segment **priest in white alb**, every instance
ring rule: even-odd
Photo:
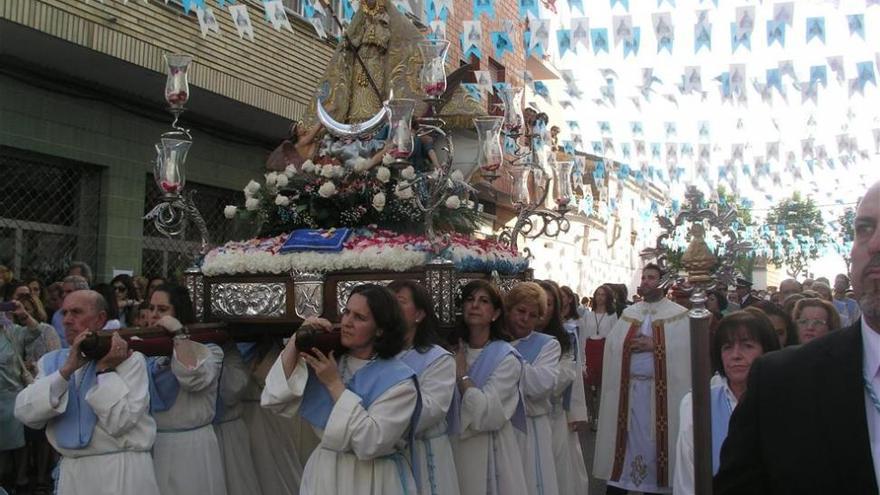
[[[645,300],[626,309],[608,337],[604,352],[603,378],[594,464],[594,476],[607,481],[607,494],[616,495],[634,491],[646,494],[672,493],[673,463],[679,420],[679,403],[691,386],[689,323],[686,309],[665,298],[661,287],[662,271],[657,265],[649,264],[643,268],[638,292]]]
[[[23,390],[16,398],[15,415],[21,422],[36,430],[45,426],[48,440],[62,456],[56,494],[62,495],[159,495],[150,451],[156,436],[156,423],[149,415],[148,375],[144,355],[129,350],[126,341],[114,333],[108,354],[98,360],[87,360],[80,355],[79,346],[90,331],[101,331],[107,319],[107,302],[95,291],[81,290],[69,294],[63,301],[63,322],[70,347],[45,354],[39,361],[39,373],[36,381]]]

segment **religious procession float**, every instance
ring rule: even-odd
[[[154,177],[164,199],[147,216],[164,235],[179,235],[187,223],[197,226],[204,242],[199,264],[184,277],[201,321],[223,323],[236,340],[270,332],[291,333],[308,316],[321,316],[337,322],[352,287],[367,282],[385,284],[397,279],[417,280],[429,290],[442,326],[453,327],[459,289],[473,278],[492,278],[504,289],[531,276],[527,257],[518,252],[516,238],[532,229],[526,214],[513,230],[489,238],[475,235],[481,215],[477,200],[477,187],[492,190],[491,182],[503,172],[526,178],[517,187],[537,189],[544,199],[550,180],[531,158],[533,115],[522,115],[522,89],[499,84],[495,89],[503,102],[504,115],[490,116],[463,83],[475,80],[470,65],[447,75],[445,59],[450,42],[426,38],[407,18],[385,0],[365,1],[346,29],[303,118],[291,126],[291,136],[270,155],[264,175],[244,185],[245,204],[226,207],[225,216],[251,221],[260,229],[257,237],[209,248],[208,232],[189,194],[184,194],[184,162],[192,137],[177,121],[189,97],[186,73],[192,57],[169,54],[166,99],[174,117],[173,130],[161,136]],[[455,160],[451,130],[474,127],[479,144],[476,156]]]

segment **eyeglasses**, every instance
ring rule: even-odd
[[[113,289],[117,292],[123,293],[127,290],[125,286],[121,285],[115,285]]]
[[[816,327],[827,326],[827,321],[819,319],[800,319],[795,322],[800,326],[805,327]]]

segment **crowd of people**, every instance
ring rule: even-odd
[[[462,288],[459,322],[451,332],[441,333],[430,295],[419,283],[403,279],[386,286],[363,284],[352,290],[341,313],[338,351],[324,349],[296,336],[335,331],[333,322],[309,317],[290,340],[262,337],[256,342],[198,343],[182,329],[196,320],[188,290],[170,281],[117,276],[108,284],[93,284],[88,266],[76,263],[61,281],[44,288],[38,280],[16,281],[0,266],[4,305],[0,351],[0,469],[8,493],[123,494],[543,494],[588,493],[589,479],[578,433],[594,430],[596,437],[592,475],[606,481],[607,494],[695,493],[688,305],[692,289],[683,281],[666,290],[661,266],[646,264],[631,302],[623,284],[603,284],[585,299],[549,280],[518,283],[505,294],[487,280],[473,280]],[[848,275],[837,275],[832,289],[827,280],[783,280],[778,291],[760,293],[741,277],[733,290],[710,290],[712,380],[711,401],[712,462],[717,493],[876,493],[880,446],[880,338],[874,330],[880,323],[880,183],[871,189],[859,208],[853,252],[853,293]],[[159,325],[173,335],[171,356],[149,357],[130,350],[117,328]],[[113,335],[104,357],[88,359],[80,349],[93,331]]]

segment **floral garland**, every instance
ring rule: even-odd
[[[280,274],[295,270],[327,273],[332,271],[356,269],[369,269],[383,271],[405,271],[427,263],[433,257],[433,245],[422,235],[404,234],[382,229],[357,229],[345,243],[342,251],[337,253],[315,252],[280,253],[280,249],[288,236],[282,235],[239,242],[230,242],[211,251],[204,260],[202,270],[205,275],[212,276],[218,275],[271,273]],[[502,274],[520,273],[528,267],[528,260],[493,241],[472,239],[462,234],[450,234],[448,247],[442,250],[439,255],[454,262],[457,270],[467,272],[486,272],[497,271]]]
[[[302,228],[361,227],[376,225],[402,232],[422,230],[425,213],[419,208],[416,196],[421,191],[420,176],[412,165],[392,172],[390,155],[385,155],[381,164],[374,164],[368,159],[358,158],[350,170],[334,158],[322,154],[316,163],[308,160],[298,168],[291,164],[282,172],[267,172],[263,185],[252,179],[244,189],[245,199],[244,208],[228,204],[224,209],[224,215],[231,220],[237,216],[251,219],[260,224],[260,237],[270,237]],[[463,202],[459,196],[468,190],[460,171],[451,173],[450,179],[454,185],[454,193],[448,197],[443,206],[435,211],[434,222],[440,229],[469,233],[475,230],[477,214],[473,209],[461,208]]]

